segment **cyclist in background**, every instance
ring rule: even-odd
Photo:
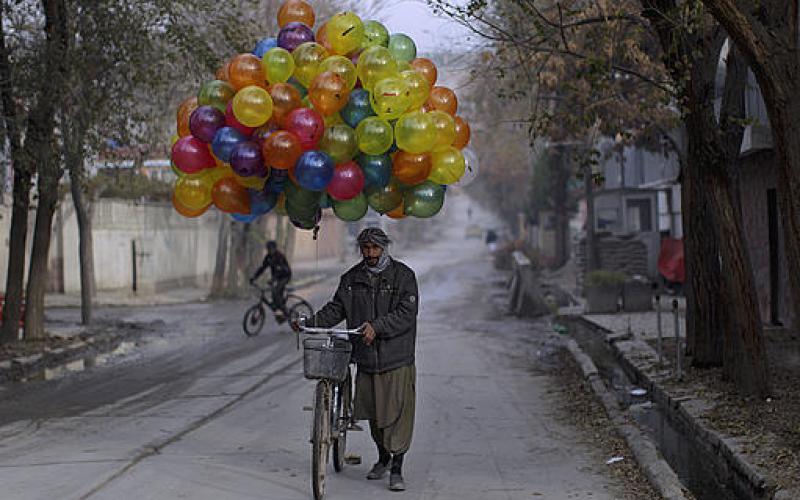
[[[277,249],[277,245],[275,241],[268,241],[266,244],[267,253],[261,265],[250,280],[251,285],[269,268],[271,273],[272,287],[272,299],[275,310],[279,310],[283,313],[283,317],[278,317],[279,322],[284,322],[288,317],[288,313],[284,299],[285,295],[285,289],[290,280],[292,275],[291,268],[284,254]]]

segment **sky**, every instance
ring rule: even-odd
[[[419,52],[423,53],[440,50],[445,46],[455,52],[469,51],[469,44],[475,44],[474,38],[467,28],[448,18],[436,16],[426,4],[424,0],[397,0],[376,16],[386,25],[390,32],[402,32],[412,37],[417,44]]]

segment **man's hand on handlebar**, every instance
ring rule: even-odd
[[[361,329],[363,330],[363,340],[366,345],[371,345],[374,340],[376,336],[376,333],[370,322],[367,322],[362,325]]]

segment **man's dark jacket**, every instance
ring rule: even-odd
[[[342,276],[337,290],[332,300],[317,313],[311,323],[323,327],[332,327],[346,319],[347,328],[357,328],[370,321],[376,333],[376,338],[372,345],[366,345],[361,338],[353,338],[353,358],[362,372],[369,373],[381,373],[415,363],[416,320],[419,300],[417,282],[414,272],[406,265],[393,259],[389,266],[379,274],[377,280],[372,279],[363,262],[353,267]]]

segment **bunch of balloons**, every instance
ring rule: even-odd
[[[314,31],[315,15],[311,5],[302,0],[286,0],[277,13],[280,30],[277,37],[260,40],[251,53],[234,55],[218,70],[214,79],[203,84],[197,95],[185,99],[177,111],[177,132],[172,145],[172,165],[178,177],[173,198],[175,209],[186,217],[198,217],[212,205],[246,223],[274,209],[284,211],[298,228],[313,229],[320,220],[323,209],[330,209],[343,221],[359,221],[370,207],[393,218],[434,216],[442,209],[447,184],[467,185],[477,174],[477,159],[466,147],[470,140],[470,124],[459,115],[456,93],[444,86],[437,86],[437,68],[431,60],[417,57],[417,48],[412,38],[400,33],[390,34],[385,25],[373,20],[364,21],[352,12],[338,13]]]

